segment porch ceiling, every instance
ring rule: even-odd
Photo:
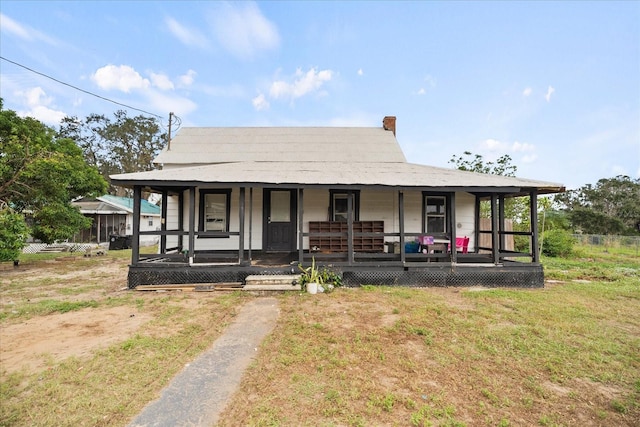
[[[492,189],[514,193],[526,193],[527,189],[537,189],[540,194],[562,192],[565,188],[560,184],[527,179],[477,173],[402,162],[390,163],[308,162],[302,160],[298,162],[264,162],[254,161],[212,164],[115,175],[110,176],[114,185],[129,186],[137,185],[155,187],[189,185],[225,185],[274,186],[289,185],[293,187],[308,186],[376,186],[402,188],[422,188],[453,189],[474,192],[488,191]]]

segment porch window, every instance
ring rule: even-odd
[[[352,202],[353,212],[353,221],[359,221],[359,211],[360,191],[348,191],[330,190],[330,213],[331,221],[336,221],[347,222],[348,214],[348,197],[353,197]]]
[[[206,232],[229,232],[230,202],[230,190],[200,190],[199,220],[199,230]]]
[[[440,196],[426,195],[424,204],[425,208],[424,215],[425,220],[424,229],[426,233],[447,233],[447,198],[444,196]]]

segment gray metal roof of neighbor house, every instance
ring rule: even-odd
[[[413,188],[483,192],[500,189],[511,194],[526,194],[527,190],[536,188],[542,194],[564,191],[562,184],[534,180],[476,173],[444,168],[408,163],[392,131],[382,128],[282,127],[272,128],[184,128],[156,158],[154,163],[163,164],[163,169],[144,172],[111,175],[112,183],[116,185],[158,187],[198,186],[202,187],[241,186],[288,186],[292,187],[313,186],[370,186],[404,188]]]
[[[95,214],[108,215],[121,214],[125,215],[133,212],[133,206],[134,202],[132,198],[109,195],[105,195],[95,198],[90,198],[86,197],[72,202],[72,205],[78,207],[83,214]],[[146,200],[141,200],[141,212],[143,215],[160,216],[161,212],[161,208],[153,204]]]

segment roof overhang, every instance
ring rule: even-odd
[[[173,189],[177,190],[191,187],[208,188],[239,187],[334,188],[362,189],[371,187],[433,191],[463,191],[480,194],[485,193],[502,193],[514,195],[525,195],[536,189],[539,194],[548,194],[561,192],[566,189],[560,184],[513,177],[477,173],[401,162],[395,163],[351,163],[337,162],[327,163],[302,161],[298,163],[288,162],[238,162],[185,167],[115,175],[111,176],[112,184],[127,187],[139,186],[157,191],[164,189]]]

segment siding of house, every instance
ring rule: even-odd
[[[166,230],[176,230],[179,228],[178,217],[178,195],[169,195],[167,201],[167,207]],[[166,248],[172,248],[177,247],[179,240],[179,236],[167,236],[166,241]]]

